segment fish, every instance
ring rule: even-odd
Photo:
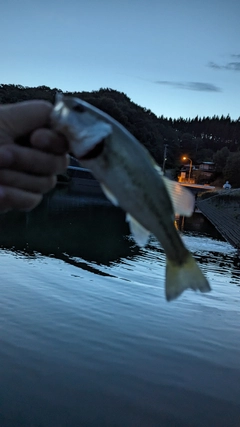
[[[82,166],[90,170],[93,175],[99,182],[106,197],[115,205],[123,209],[126,213],[126,217],[133,237],[139,246],[145,246],[151,233],[157,238],[166,254],[165,294],[167,302],[176,299],[188,288],[202,292],[209,292],[211,289],[207,279],[202,272],[193,256],[185,246],[174,224],[175,214],[186,216],[191,216],[194,209],[194,198],[191,192],[183,187],[178,183],[165,177],[160,167],[151,156],[147,149],[124,127],[110,116],[97,108],[79,98],[57,94],[54,106],[51,115],[51,127],[57,132],[63,135],[68,140],[70,151],[78,160]]]

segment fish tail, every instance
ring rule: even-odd
[[[170,301],[176,298],[186,289],[190,288],[194,290],[198,290],[201,292],[209,292],[211,289],[209,284],[207,280],[201,271],[192,255],[188,251],[188,254],[184,263],[180,265],[171,260],[167,259],[166,272],[166,289],[165,287],[167,301]]]

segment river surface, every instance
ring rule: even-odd
[[[142,250],[136,247],[130,235],[122,212],[116,208],[101,206],[83,198],[79,204],[66,207],[48,201],[31,213],[2,215],[0,221],[1,292],[0,297],[0,427],[76,427],[80,426],[139,427],[240,427],[240,265],[235,249],[225,242],[210,223],[200,214],[195,214],[182,225],[182,236],[186,245],[193,253],[212,285],[212,293],[204,294],[187,291],[177,300],[167,304],[164,295],[165,256],[159,243],[152,236],[147,247]]]

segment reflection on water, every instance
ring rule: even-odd
[[[93,204],[93,199],[87,197],[83,198],[75,197],[68,198],[62,197],[60,192],[60,197],[53,199],[46,198],[40,206],[28,214],[24,213],[13,213],[2,215],[0,223],[0,243],[2,247],[22,251],[33,256],[35,252],[39,252],[44,255],[56,257],[65,261],[72,262],[74,257],[102,264],[108,263],[112,261],[138,252],[137,248],[134,244],[130,245],[127,238],[128,230],[128,225],[125,220],[125,215],[121,210],[95,199]]]
[[[239,260],[234,249],[216,234],[215,230],[202,216],[185,223],[182,235],[186,245],[194,254],[212,285],[212,292],[204,295],[189,291],[172,303],[166,303],[164,295],[165,256],[159,243],[152,237],[147,248],[138,249],[129,234],[123,213],[117,209],[87,198],[69,200],[64,197],[47,199],[33,213],[4,215],[0,217],[1,271],[0,316],[0,427],[66,427],[71,426],[162,427],[240,427],[240,368],[240,336],[239,329],[240,313]]]
[[[224,241],[224,239],[215,227],[200,213],[195,213],[195,211],[191,217],[183,217],[178,215],[175,219],[176,227],[181,231],[189,231],[193,233],[197,233],[200,231],[201,235],[211,236],[213,238]]]

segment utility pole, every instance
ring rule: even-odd
[[[164,151],[163,162],[162,169],[164,175],[165,173],[165,165],[167,158],[167,150],[168,144],[164,144]]]

